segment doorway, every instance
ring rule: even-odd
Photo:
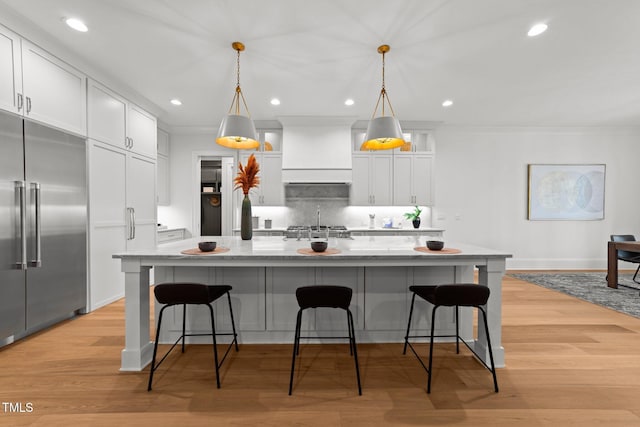
[[[232,235],[234,204],[232,194],[234,158],[199,154],[196,158],[195,177],[196,196],[194,200],[193,220],[195,236],[213,236]]]

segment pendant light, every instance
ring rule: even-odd
[[[232,42],[232,48],[237,51],[237,84],[231,106],[227,115],[222,121],[216,139],[216,143],[229,148],[240,149],[254,149],[258,148],[260,144],[257,139],[257,135],[253,121],[251,120],[248,108],[240,86],[240,52],[246,48],[242,42]],[[246,116],[240,114],[240,99],[247,113]]]
[[[380,45],[377,50],[382,56],[382,88],[371,120],[367,128],[364,141],[360,150],[382,150],[391,149],[403,146],[405,143],[399,121],[396,118],[385,87],[385,55],[390,49],[390,45]],[[385,115],[385,103],[388,104],[391,115]],[[375,116],[380,105],[382,115],[376,118]]]

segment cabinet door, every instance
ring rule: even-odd
[[[393,190],[393,205],[411,205],[415,203],[413,188],[414,185],[412,173],[412,155],[394,155]]]
[[[352,156],[352,179],[350,199],[352,205],[371,205],[371,199],[369,189],[369,154],[357,154]]]
[[[169,169],[169,157],[162,155],[158,155],[157,160],[157,174],[158,196],[158,205],[167,206],[170,204]]]
[[[151,115],[142,109],[132,104],[129,104],[128,113],[127,134],[130,139],[130,149],[135,152],[152,158],[156,158],[157,152],[157,130],[156,119]]]
[[[25,100],[25,116],[50,125],[82,135],[86,135],[86,76],[79,71],[26,41],[22,40],[22,75]]]
[[[128,234],[127,249],[141,249],[155,247],[157,234],[155,181],[156,177],[156,164],[153,160],[131,153],[127,158],[126,185],[126,206],[133,209],[133,218],[126,218],[129,227]]]
[[[261,162],[260,166],[261,172],[261,183],[259,188],[261,189],[261,204],[264,205],[276,205],[274,206],[284,205],[282,174],[282,156],[279,154],[265,154],[261,156]]]
[[[370,180],[372,185],[372,189],[371,193],[373,197],[373,204],[379,206],[387,206],[392,204],[392,155],[385,155],[375,154],[371,156],[371,163]]]
[[[163,130],[158,128],[157,131],[157,153],[165,156],[169,156],[169,143],[170,137],[169,133]]]
[[[18,108],[18,93],[21,93],[22,89],[21,63],[20,44],[20,38],[15,34],[0,25],[0,109],[16,113],[23,113]]]
[[[412,174],[412,179],[414,199],[414,204],[420,205],[433,206],[432,186],[433,157],[424,155],[414,155],[413,159]]]
[[[127,104],[125,100],[100,84],[89,79],[88,92],[88,136],[93,139],[123,148],[126,146],[126,126]]]
[[[126,248],[125,239],[126,229],[125,224],[126,192],[126,171],[127,153],[123,150],[95,141],[90,141],[89,148],[89,170],[90,238],[90,271],[89,310],[93,310],[110,303],[124,296],[124,276],[121,271],[120,260],[112,258],[113,253],[124,252]]]

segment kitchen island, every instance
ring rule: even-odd
[[[121,359],[121,371],[141,371],[151,360],[153,344],[150,340],[150,269],[154,269],[154,282],[176,281],[194,281],[210,284],[229,284],[233,286],[232,301],[241,343],[292,343],[297,307],[295,296],[296,287],[317,284],[336,284],[353,288],[352,308],[358,342],[403,342],[411,294],[408,289],[412,284],[430,284],[474,282],[474,268],[478,269],[477,284],[491,288],[491,295],[487,306],[492,345],[496,366],[504,366],[504,350],[501,345],[501,283],[509,253],[458,243],[447,243],[444,252],[424,252],[414,249],[425,245],[425,240],[415,236],[372,236],[349,239],[330,238],[328,247],[339,253],[328,255],[312,255],[300,253],[310,247],[308,239],[284,239],[280,237],[255,237],[248,241],[229,236],[196,238],[163,245],[156,249],[132,251],[113,255],[120,259],[125,277],[125,328],[126,340]],[[306,321],[310,329],[320,331],[321,335],[344,332],[344,320],[338,313],[308,310]],[[474,349],[488,360],[486,337],[481,333],[473,340],[473,315],[471,309],[461,309],[460,336],[473,341]],[[443,334],[454,332],[453,310],[440,309],[436,321],[436,333]],[[411,330],[427,332],[429,325],[431,307],[421,301]],[[204,311],[192,310],[188,312],[187,327],[192,331],[204,331],[210,327]],[[167,333],[159,339],[168,342],[180,332],[181,313],[179,308],[167,317]],[[197,242],[214,239],[223,251],[210,254],[186,255],[183,251],[197,248]],[[216,307],[216,325],[219,330],[229,327],[225,304]]]

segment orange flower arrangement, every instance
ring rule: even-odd
[[[239,161],[239,171],[234,181],[235,185],[234,190],[241,188],[244,194],[247,195],[251,188],[257,187],[260,183],[260,179],[258,175],[260,168],[253,154],[251,154],[247,162],[246,166],[243,167],[242,163]]]

